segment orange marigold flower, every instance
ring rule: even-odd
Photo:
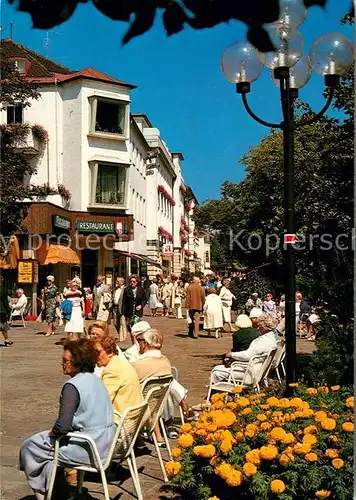
[[[308,453],[307,453],[304,458],[309,462],[314,462],[318,460],[318,455],[316,453],[312,452]]]
[[[225,399],[226,395],[226,393],[217,393],[210,397],[210,399],[211,403],[215,404],[216,403],[219,401],[223,401]]]
[[[305,434],[303,438],[303,443],[308,444],[310,444],[312,446],[316,444],[317,442],[317,437],[312,434]]]
[[[355,397],[351,396],[346,399],[346,406],[349,408],[353,408],[354,406],[354,398]]]
[[[246,453],[245,458],[247,462],[257,465],[260,463],[260,457],[258,448],[253,450],[251,450]]]
[[[178,439],[177,444],[182,448],[188,448],[193,445],[194,441],[194,439],[192,435],[190,434],[182,434]]]
[[[232,389],[232,393],[236,394],[240,394],[242,391],[242,387],[240,386],[236,386]]]
[[[212,433],[216,432],[217,428],[218,427],[214,424],[208,424],[206,428],[207,432]]]
[[[251,438],[255,437],[258,431],[258,427],[254,424],[248,424],[246,427],[245,432],[245,436]]]
[[[238,407],[237,406],[236,402],[230,401],[232,402],[230,402],[226,404],[226,408],[231,409],[229,410],[234,410]]]
[[[216,451],[215,447],[211,444],[207,444],[209,445],[195,446],[193,449],[193,454],[200,457],[207,458],[211,458],[215,455]]]
[[[336,392],[340,390],[340,385],[334,385],[336,386],[332,386],[330,387],[331,391]]]
[[[307,388],[306,391],[307,394],[312,395],[316,395],[318,392],[316,388]]]
[[[273,397],[269,397],[266,401],[267,404],[272,407],[273,406],[275,406],[279,404],[279,399],[275,397],[271,396]]]
[[[229,464],[225,462],[222,462],[221,464],[215,467],[215,473],[220,477],[225,480],[230,473],[232,468],[233,467]]]
[[[236,487],[241,485],[243,481],[243,476],[241,472],[237,470],[233,469],[232,469],[228,477],[225,479],[227,484],[232,487]]]
[[[323,429],[326,430],[330,431],[335,429],[336,427],[336,422],[334,419],[330,418],[325,418],[320,421],[320,424]]]
[[[172,448],[171,453],[173,458],[177,458],[180,457],[182,452],[180,448]]]
[[[283,441],[283,438],[284,440],[286,434],[285,430],[281,427],[275,427],[270,433],[270,437],[275,440],[278,441]]]
[[[284,452],[286,453],[282,453],[282,454],[280,457],[279,461],[282,465],[286,465],[287,464],[295,459],[293,454],[289,452]]]
[[[267,420],[267,418],[265,414],[259,414],[256,416],[257,417],[255,418],[261,422],[263,422]]]
[[[184,433],[189,433],[191,432],[193,428],[191,424],[187,423],[183,424],[180,428],[181,432]]]
[[[254,464],[247,462],[243,465],[243,471],[246,476],[250,476],[254,475],[257,471],[257,467]]]
[[[344,422],[342,425],[342,430],[346,432],[354,432],[354,423],[350,422]]]
[[[249,407],[245,408],[244,408],[241,413],[241,415],[245,415],[244,416],[248,415],[252,413],[252,409]]]
[[[241,407],[245,407],[249,406],[250,402],[248,398],[244,397],[240,397],[236,399],[236,402],[237,406]]]
[[[326,386],[322,386],[318,388],[318,392],[330,393],[329,392],[329,388]]]
[[[226,440],[223,440],[220,446],[220,450],[224,453],[226,453],[230,452],[232,448],[232,444],[231,440],[224,439]]]
[[[261,404],[260,407],[262,410],[266,410],[269,409],[270,406],[267,404]]]
[[[288,408],[292,405],[290,405],[290,400],[287,398],[284,398],[280,399],[279,403],[279,407],[284,408]]]
[[[235,434],[234,438],[237,443],[241,442],[244,438],[244,437],[243,433],[239,431]]]
[[[337,443],[339,440],[339,438],[335,435],[330,435],[329,437],[328,435],[328,440],[333,443]]]
[[[318,498],[327,498],[331,495],[331,491],[325,490],[320,490],[316,492],[315,495]]]
[[[167,463],[165,467],[166,471],[169,476],[173,476],[177,475],[180,471],[181,469],[181,465],[179,462],[171,461]]]
[[[342,459],[336,458],[332,460],[332,464],[335,469],[341,469],[344,465],[344,461]]]
[[[311,446],[308,444],[307,444],[298,443],[294,445],[293,450],[294,453],[300,455],[309,453],[311,450]]]
[[[339,455],[339,451],[337,449],[331,448],[326,450],[325,455],[327,458],[334,459],[338,457]]]
[[[288,434],[287,432],[282,440],[282,442],[285,444],[290,444],[294,443],[296,439],[295,438],[293,434],[289,432]]]
[[[199,429],[194,433],[198,436],[202,437],[206,437],[208,433],[207,432],[205,429]]]
[[[282,493],[285,491],[286,487],[285,483],[283,481],[276,479],[277,480],[272,480],[270,484],[272,492],[275,493]]]
[[[217,402],[213,404],[212,408],[214,409],[212,410],[219,410],[223,408],[224,406],[224,405],[223,401],[217,401]]]
[[[260,427],[262,429],[260,430],[266,431],[270,429],[271,429],[272,425],[271,424],[267,422],[263,422]]]
[[[316,422],[319,422],[324,419],[327,418],[327,415],[325,411],[317,411],[316,413],[315,411],[314,417]]]
[[[261,459],[266,460],[272,460],[277,457],[278,453],[278,449],[276,446],[272,445],[267,445],[269,446],[262,446],[260,449],[259,454]]]
[[[297,397],[290,399],[290,406],[298,408],[302,405],[303,405],[303,400],[301,398]]]
[[[303,432],[305,433],[303,434],[311,434],[315,432],[317,432],[317,427],[314,425],[310,425],[306,427],[305,427]]]
[[[213,497],[209,497],[208,500],[221,500],[217,497],[215,496]]]

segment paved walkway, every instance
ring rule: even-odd
[[[29,500],[34,498],[23,473],[18,470],[18,452],[21,441],[26,437],[42,430],[50,429],[57,414],[60,389],[66,379],[63,375],[60,364],[61,358],[61,347],[53,344],[62,336],[60,330],[58,335],[47,338],[42,335],[46,326],[27,322],[27,328],[13,327],[9,335],[15,344],[10,348],[0,348],[1,376],[1,451],[0,459],[1,469],[1,499],[6,500]],[[185,320],[158,317],[153,319],[147,318],[151,325],[160,329],[164,335],[164,352],[179,370],[179,380],[189,389],[188,400],[190,404],[196,404],[204,399],[210,370],[215,364],[220,363],[222,355],[231,348],[231,341],[226,333],[223,339],[208,338],[204,332],[198,340],[187,338]],[[161,489],[163,484],[157,459],[153,453],[138,458],[138,463],[144,500],[156,500],[166,498]],[[110,494],[112,499],[125,500],[132,499],[133,486],[125,465],[118,476],[119,481],[114,485],[110,485]],[[85,482],[85,486],[89,488],[90,494],[87,498],[103,499],[101,484]],[[314,344],[298,338],[298,352],[312,352]]]

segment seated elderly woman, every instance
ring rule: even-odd
[[[106,322],[102,321],[96,321],[91,323],[88,329],[88,335],[90,339],[94,342],[98,342],[105,337],[110,336],[109,326]],[[127,361],[122,351],[117,344],[117,354],[123,361]],[[103,370],[103,366],[97,366],[94,373],[100,376]]]
[[[253,328],[251,319],[245,314],[242,314],[237,317],[235,324],[237,329],[233,334],[233,343],[232,352],[237,352],[246,350],[250,345],[252,341],[259,337],[259,333],[257,329]]]
[[[274,349],[277,349],[278,335],[274,330],[276,321],[272,316],[265,314],[259,317],[257,326],[260,333],[259,337],[253,340],[247,350],[236,352],[228,352],[226,355],[227,358],[231,358],[231,361],[241,361],[248,362],[252,357],[265,354]],[[211,378],[210,380],[212,384],[227,380],[230,374],[230,368],[226,367],[223,365],[219,365],[214,367],[211,373]],[[234,376],[235,380],[242,380],[245,373],[244,369],[238,367],[234,372]],[[257,373],[262,364],[262,360],[254,366],[255,373]],[[251,374],[247,374],[246,381],[247,384],[252,384],[252,379]]]
[[[130,406],[135,406],[141,403],[143,399],[141,388],[138,376],[134,368],[122,357],[118,356],[118,349],[116,339],[106,336],[94,342],[94,347],[98,355],[97,365],[103,368],[100,377],[108,391],[113,407],[117,412],[122,413]]]
[[[63,373],[71,378],[62,387],[60,402],[59,415],[50,431],[43,431],[28,438],[22,443],[20,451],[20,469],[25,472],[29,484],[38,500],[43,500],[48,489],[53,459],[55,438],[66,434],[71,431],[83,432],[90,436],[96,443],[101,458],[105,460],[116,431],[116,427],[113,420],[113,409],[107,390],[101,380],[93,372],[98,357],[91,340],[81,339],[77,341],[70,341],[65,344],[62,360]],[[91,459],[86,447],[72,437],[67,440],[62,440],[59,453],[59,465],[70,466],[74,467],[84,463],[91,464]]]

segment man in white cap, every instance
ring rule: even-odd
[[[252,310],[254,308],[259,308],[262,310],[263,303],[261,299],[258,297],[258,293],[254,292],[256,293],[252,293],[250,298],[247,301],[245,305],[246,313],[249,314]]]
[[[186,401],[188,391],[176,380],[174,379],[171,387],[170,394],[164,412],[164,417],[167,427],[168,436],[172,438],[177,438],[178,434],[173,427],[174,405],[174,401],[181,407],[186,418],[191,418],[196,416],[195,412],[190,409]],[[131,334],[133,345],[124,352],[125,357],[131,364],[141,359],[139,342],[137,341],[137,337],[141,337],[144,333],[149,331],[151,328],[150,324],[146,321],[140,321],[132,326]]]
[[[127,349],[124,353],[127,360],[132,363],[138,360],[140,356],[139,350],[140,350],[136,337],[142,334],[151,329],[150,324],[146,321],[141,321],[134,324],[131,329],[131,334],[132,346]]]

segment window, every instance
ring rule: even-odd
[[[19,105],[20,106],[7,106],[7,124],[22,124],[23,122],[23,107]]]
[[[209,251],[206,251],[205,254],[205,263],[209,263],[210,262],[210,258]]]
[[[92,195],[91,199],[92,205],[124,205],[126,198],[126,174],[127,170],[125,165],[115,164],[95,163],[92,167]]]
[[[14,60],[14,63],[17,70],[20,74],[24,74],[25,72],[25,61],[21,60]]]
[[[128,104],[124,102],[116,100],[103,98],[91,98],[90,102],[91,104],[91,124],[90,131],[93,133],[105,133],[121,135],[126,135],[127,125]]]

